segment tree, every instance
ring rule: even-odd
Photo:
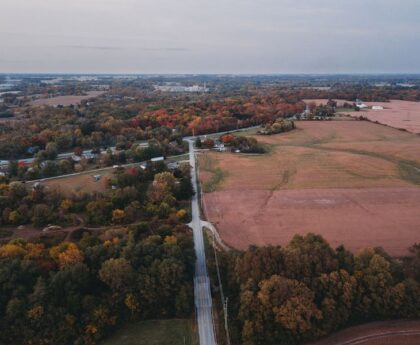
[[[45,151],[46,155],[46,159],[51,160],[52,160],[56,159],[58,152],[58,151],[56,143],[52,142],[49,142],[46,146]]]
[[[249,285],[241,294],[241,304],[240,317],[247,326],[243,333],[243,342],[249,344],[256,344],[260,343],[259,339],[266,339],[265,344],[271,344],[288,343],[289,339],[303,339],[314,331],[314,326],[322,317],[321,311],[317,308],[314,299],[314,294],[306,285],[296,280],[286,278],[276,275],[272,275],[269,279],[261,281],[258,286],[258,291],[255,293]],[[258,325],[263,319],[265,324],[271,323],[271,327],[265,327],[261,328]]]
[[[327,274],[323,274],[316,280],[316,287],[315,291],[320,302],[323,318],[321,326],[325,334],[327,334],[341,327],[347,323],[351,316],[357,291],[357,279],[344,270],[340,270]]]
[[[112,220],[113,222],[118,224],[119,223],[123,223],[126,215],[125,214],[124,210],[120,209],[116,209],[112,211]]]
[[[197,137],[195,141],[195,147],[200,148],[202,147],[202,142],[200,138],[201,137]]]
[[[128,261],[124,258],[120,258],[116,259],[113,258],[108,260],[103,263],[99,272],[99,276],[101,280],[105,283],[115,292],[119,292],[128,291],[131,287],[132,282],[134,277],[134,272],[132,267]]]
[[[49,223],[51,219],[51,213],[50,208],[48,205],[44,204],[36,204],[33,210],[33,215],[31,219],[33,225],[37,227],[40,227],[45,225]]]
[[[152,202],[156,203],[160,203],[164,200],[166,196],[172,194],[175,189],[175,179],[172,173],[167,172],[163,172],[155,175],[154,180],[148,192],[148,196]]]
[[[214,147],[215,143],[213,142],[215,141],[209,138],[207,138],[207,140],[206,138],[202,144],[205,147],[209,149]]]
[[[321,275],[323,273],[328,273],[338,269],[338,260],[334,251],[329,245],[321,236],[310,233],[305,236],[295,235],[292,240],[285,249],[285,266],[287,267],[286,276],[291,278],[298,279],[308,284],[311,284],[314,278]]]
[[[73,243],[69,243],[66,249],[62,252],[58,254],[58,257],[59,265],[61,269],[65,269],[83,261],[84,257],[83,258],[83,253],[78,249],[77,245]]]
[[[97,199],[96,201],[92,201],[87,204],[86,209],[86,213],[88,217],[88,222],[94,224],[104,224],[111,219],[112,203],[104,199]]]

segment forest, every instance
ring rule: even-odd
[[[145,170],[138,168],[118,168],[113,177],[107,181],[108,187],[105,193],[99,192],[91,193],[80,191],[75,191],[69,194],[56,189],[48,189],[43,184],[37,183],[31,188],[19,181],[11,181],[6,177],[0,177],[0,225],[16,227],[20,225],[31,224],[36,228],[40,228],[52,223],[64,226],[76,225],[81,222],[87,225],[95,226],[113,224],[128,224],[146,218],[154,217],[165,218],[175,214],[183,200],[188,200],[192,194],[189,167],[184,165],[172,171],[168,171],[164,163],[150,163]],[[188,218],[186,209],[178,214],[178,218],[184,220]]]
[[[334,249],[320,236],[312,234],[303,236],[297,235],[285,246],[252,247],[242,252],[234,251],[218,253],[218,260],[224,294],[229,300],[229,328],[232,344],[256,345],[285,344],[301,344],[329,334],[341,328],[375,320],[418,318],[420,314],[420,245],[414,245],[410,250],[412,255],[403,259],[394,259],[380,248],[367,248],[354,255],[342,246]],[[210,257],[209,262],[214,284],[214,291],[220,291],[216,271],[214,257]],[[224,333],[223,315],[221,311],[219,315],[221,333]]]
[[[28,191],[22,183],[3,180],[1,187],[2,224],[14,225],[31,223],[36,229],[51,222],[66,225],[78,218],[84,220],[89,227],[79,226],[66,238],[38,230],[39,235],[28,239],[17,238],[3,242],[0,249],[0,344],[96,344],[98,340],[109,334],[123,322],[156,318],[189,317],[193,309],[193,278],[195,257],[191,232],[185,224],[189,216],[181,200],[188,200],[193,193],[187,166],[172,172],[167,171],[164,164],[154,163],[144,171],[136,169],[119,169],[110,181],[116,188],[103,193],[65,195],[38,187]]]

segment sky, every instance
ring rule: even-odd
[[[221,73],[244,74],[325,73],[420,73],[420,0],[0,0],[0,73]]]

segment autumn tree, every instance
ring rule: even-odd
[[[126,291],[130,287],[134,274],[133,268],[127,260],[123,258],[116,259],[110,259],[104,262],[101,267],[99,271],[99,276],[101,280],[109,286],[113,291],[118,292]]]

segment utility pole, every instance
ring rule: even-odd
[[[215,259],[216,268],[220,289],[221,299],[223,307],[224,321],[225,331],[226,333],[227,345],[230,345],[230,338],[228,326],[228,309],[227,311],[228,305],[228,297],[224,298],[223,288],[221,278],[218,261],[216,248],[215,241],[215,234],[213,231],[213,247]]]
[[[224,310],[225,326],[226,336],[227,340],[227,344],[230,345],[230,339],[228,325],[228,298],[227,296],[223,305]]]

